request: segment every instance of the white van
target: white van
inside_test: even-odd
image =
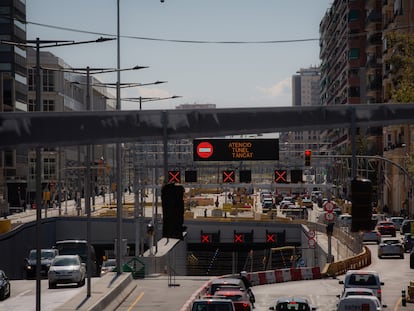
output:
[[[377,297],[373,296],[362,295],[360,296],[356,295],[352,295],[339,300],[337,311],[350,311],[348,310],[357,311],[379,311],[383,310],[380,302]]]

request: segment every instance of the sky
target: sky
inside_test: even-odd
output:
[[[166,0],[107,0],[26,0],[27,39],[54,40],[72,40],[79,41],[94,40],[102,36],[116,38],[117,32],[117,10],[119,2],[120,68],[130,68],[138,65],[150,68],[121,72],[121,83],[153,83],[157,81],[167,81],[167,83],[122,89],[121,97],[167,98],[175,95],[181,98],[142,102],[142,109],[173,109],[180,104],[214,104],[218,108],[280,107],[292,105],[291,78],[300,69],[319,65],[319,23],[331,5],[333,0]],[[117,44],[115,40],[109,42],[49,48],[50,52],[63,59],[70,67],[85,68],[117,68]],[[105,83],[116,83],[116,74],[101,74],[95,76]],[[122,102],[122,109],[138,109],[138,103]]]

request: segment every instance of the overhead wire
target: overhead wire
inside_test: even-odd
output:
[[[167,42],[179,43],[200,44],[270,44],[291,43],[300,42],[319,41],[319,38],[290,39],[286,40],[272,40],[250,41],[220,41],[198,40],[167,39],[163,38],[145,37],[139,36],[121,35],[121,38],[140,40],[154,41]],[[80,33],[97,35],[111,37],[115,37],[115,35],[113,34],[83,30],[79,29],[47,24],[35,22],[26,21],[26,24],[29,24],[41,27],[56,29],[67,31]]]

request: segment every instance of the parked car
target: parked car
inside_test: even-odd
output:
[[[383,310],[382,307],[381,303],[377,297],[373,296],[362,295],[360,296],[357,295],[353,296],[349,296],[339,300],[337,311],[361,310],[379,311]]]
[[[277,299],[275,305],[270,307],[269,306],[269,310],[283,311],[287,310],[300,311],[309,311],[316,310],[316,307],[312,307],[308,299],[300,297],[291,297],[287,298],[281,298]]]
[[[223,298],[232,300],[236,311],[251,311],[253,310],[253,306],[250,301],[248,293],[242,290],[235,288],[219,288],[215,293],[213,297],[213,298],[217,298],[221,297]]]
[[[403,223],[404,219],[404,217],[396,216],[395,217],[391,217],[390,220],[390,221],[394,223],[395,226],[397,231],[400,231],[402,223]]]
[[[374,242],[377,244],[379,244],[381,240],[381,234],[376,230],[371,230],[369,231],[365,231],[363,234],[363,238],[362,236],[363,242]]]
[[[382,287],[384,284],[384,282],[380,281],[379,273],[375,271],[369,270],[348,270],[343,281],[341,279],[338,284],[344,284],[344,290],[351,287],[356,288],[367,288],[372,289],[379,300],[381,301],[382,295],[381,297]]]
[[[414,236],[411,235],[411,233],[405,233],[402,239],[402,242],[404,249],[405,252],[410,252],[414,245]]]
[[[41,259],[41,275],[47,276],[48,271],[51,263],[54,258],[58,255],[58,250],[56,249],[41,249],[40,255]],[[37,258],[37,250],[35,249],[31,249],[33,250],[30,250],[28,258],[25,259],[25,264],[24,268],[26,272],[26,277],[28,278],[32,278],[36,276]]]
[[[397,256],[401,258],[402,260],[404,257],[404,248],[400,239],[396,238],[382,238],[380,243],[378,246],[378,258],[382,258],[385,256]]]
[[[85,283],[86,270],[85,263],[82,263],[81,259],[79,255],[59,255],[54,258],[51,264],[48,274],[49,288],[56,288],[56,285],[60,283],[65,284],[75,283],[79,286],[83,286]]]
[[[381,236],[387,235],[391,235],[393,237],[397,236],[396,235],[396,228],[394,224],[390,221],[380,221],[377,223],[376,230],[380,232]]]
[[[0,300],[3,300],[9,297],[10,297],[11,291],[11,287],[9,279],[6,275],[4,271],[0,270]]]
[[[212,298],[207,298],[203,299],[195,299],[192,305],[191,311],[235,311],[235,308],[233,303],[230,299]]]
[[[411,227],[412,226],[414,226],[414,220],[406,219],[405,219],[402,224],[400,230],[401,235],[412,232]]]
[[[116,270],[116,259],[108,259],[104,261],[103,262],[101,269],[101,273],[103,274],[105,273],[114,271],[115,268]]]

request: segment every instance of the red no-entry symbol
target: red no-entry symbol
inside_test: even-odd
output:
[[[275,243],[276,241],[275,237],[275,233],[267,233],[266,236],[266,243]]]
[[[169,183],[180,183],[181,181],[180,171],[168,171],[168,173],[169,179],[168,177]]]
[[[234,243],[243,243],[243,233],[235,233],[234,236]]]
[[[226,183],[230,183],[235,181],[235,174],[234,170],[227,170],[223,171],[223,182]]]
[[[201,158],[206,159],[212,156],[214,150],[212,144],[206,141],[203,141],[198,144],[196,149],[197,155]]]

